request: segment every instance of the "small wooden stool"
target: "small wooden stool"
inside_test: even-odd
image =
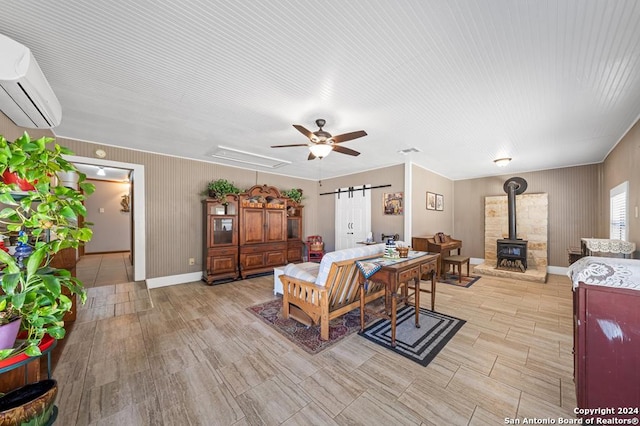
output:
[[[455,275],[457,265],[458,269],[458,273],[459,283],[462,283],[462,265],[466,263],[467,271],[467,277],[469,277],[470,259],[469,257],[458,255],[453,255],[455,256],[450,256],[443,259],[443,267],[445,270],[444,274],[446,275],[447,270],[449,265],[453,265],[453,272]]]

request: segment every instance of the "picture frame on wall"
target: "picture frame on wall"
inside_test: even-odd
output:
[[[426,201],[426,209],[429,210],[435,210],[436,208],[436,195],[435,193],[427,192]]]
[[[436,210],[439,211],[443,211],[444,209],[444,198],[442,194],[436,194],[435,207]]]
[[[383,193],[383,210],[385,215],[403,215],[403,192],[397,192],[393,193]]]

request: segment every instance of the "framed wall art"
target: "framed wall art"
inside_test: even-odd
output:
[[[383,209],[385,215],[403,215],[403,192],[397,192],[395,193],[383,193]]]
[[[426,209],[429,210],[435,210],[436,208],[436,195],[435,193],[427,192],[426,203]]]
[[[444,209],[444,202],[443,195],[441,194],[436,194],[435,207],[436,210],[439,211],[443,211]]]

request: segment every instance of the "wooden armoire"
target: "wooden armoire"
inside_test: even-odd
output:
[[[242,278],[252,275],[272,272],[273,268],[294,262],[301,262],[303,258],[304,244],[302,234],[302,206],[281,195],[276,187],[265,185],[256,185],[237,196],[231,195],[224,201],[209,198],[204,200],[204,221],[205,236],[203,280],[210,284],[215,281]]]
[[[239,257],[240,271],[242,279],[249,275],[272,271],[274,267],[285,265],[287,261],[287,198],[281,196],[280,192],[275,187],[265,185],[261,186],[257,185],[252,187],[246,192],[240,195]]]

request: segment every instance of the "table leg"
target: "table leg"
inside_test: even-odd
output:
[[[431,308],[432,312],[436,312],[434,311],[435,305],[436,285],[436,272],[434,271],[431,275]]]
[[[391,346],[394,347],[397,345],[395,340],[396,336],[396,325],[397,311],[396,313],[397,305],[397,290],[394,290],[391,294]]]
[[[361,324],[360,332],[364,332],[364,325],[365,327],[364,321],[365,297],[364,284],[362,281],[360,284],[360,326]]]
[[[415,326],[416,328],[420,328],[419,318],[420,308],[420,278],[419,276],[415,278],[415,308],[414,306],[415,314]]]

